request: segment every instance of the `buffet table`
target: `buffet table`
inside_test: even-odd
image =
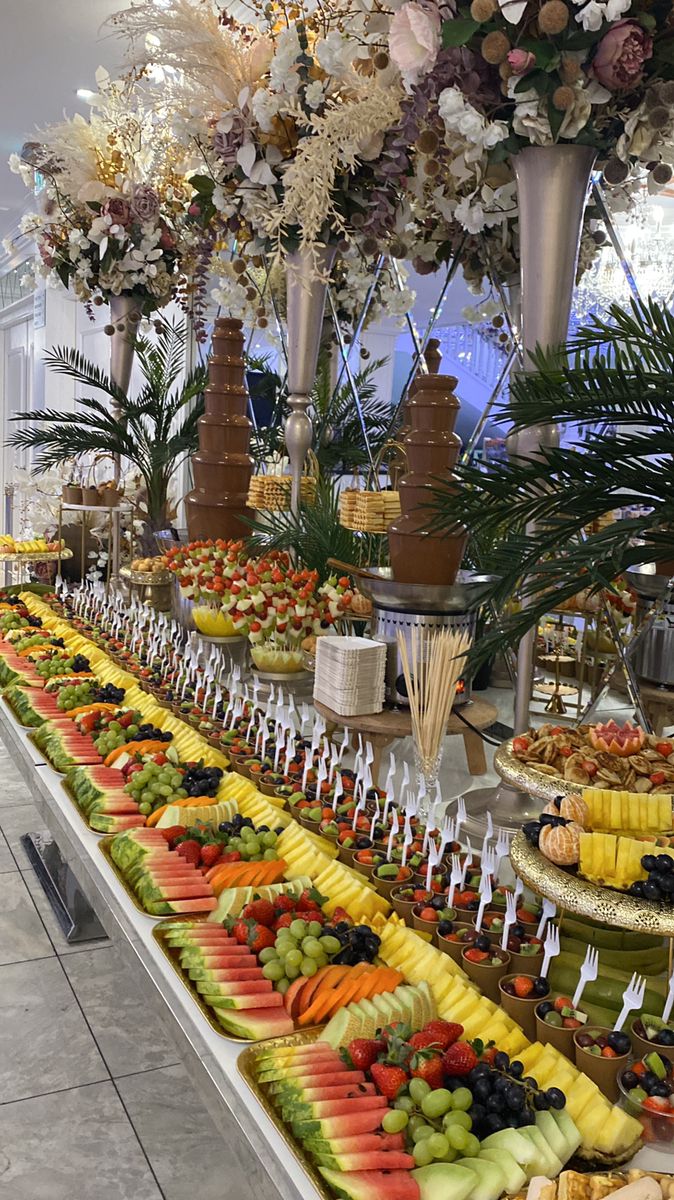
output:
[[[233,1156],[250,1183],[245,1194],[237,1194],[239,1200],[318,1200],[318,1194],[238,1072],[237,1060],[244,1047],[217,1035],[194,1004],[185,987],[171,969],[151,934],[156,922],[138,911],[120,886],[108,862],[98,848],[99,838],[87,828],[63,787],[63,777],[46,764],[26,732],[17,725],[4,701],[0,701],[0,736],[29,788],[32,801],[79,881],[97,915],[117,949],[130,964],[151,1012],[166,1026],[221,1132],[233,1147]]]

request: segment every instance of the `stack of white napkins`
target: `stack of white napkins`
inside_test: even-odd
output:
[[[383,708],[385,691],[386,645],[366,638],[349,636],[330,636],[317,638],[314,692],[314,698],[342,716],[364,715],[381,712]]]

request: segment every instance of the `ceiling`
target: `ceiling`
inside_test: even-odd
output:
[[[30,199],[20,179],[11,173],[7,165],[7,158],[34,134],[35,129],[60,119],[63,114],[86,109],[76,94],[78,88],[95,88],[94,73],[100,62],[114,69],[121,60],[121,45],[101,27],[106,18],[124,6],[124,0],[0,0],[0,238],[13,230]]]

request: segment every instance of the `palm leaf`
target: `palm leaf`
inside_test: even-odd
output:
[[[336,558],[346,562],[357,562],[360,549],[357,535],[339,525],[339,490],[331,479],[321,478],[318,482],[315,504],[301,504],[297,517],[287,510],[267,513],[251,522],[250,548],[254,552],[267,552],[271,550],[290,550],[307,568],[317,570],[322,581],[331,576],[328,559]]]

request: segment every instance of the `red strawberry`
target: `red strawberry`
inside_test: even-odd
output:
[[[275,916],[274,907],[270,900],[262,899],[257,899],[245,906],[242,913],[243,917],[251,919],[264,926],[271,927],[274,922]]]
[[[489,952],[479,950],[473,947],[471,947],[465,951],[465,958],[469,961],[476,963],[483,963],[489,956]]]
[[[248,923],[250,927],[248,939],[248,945],[254,953],[258,954],[261,950],[275,945],[276,935],[272,930],[263,925],[255,923]]]
[[[232,923],[230,930],[231,933],[238,943],[247,945],[249,933],[249,925],[244,919],[238,919]]]
[[[178,854],[185,858],[185,860],[195,866],[198,865],[201,859],[201,846],[199,842],[194,839],[187,839],[179,844],[176,849]]]
[[[351,923],[351,919],[347,911],[339,905],[334,911],[332,915],[332,921],[333,925],[343,922]]]
[[[433,1053],[427,1050],[415,1054],[411,1061],[411,1072],[413,1076],[424,1079],[429,1085],[432,1090],[444,1087],[444,1075],[443,1060],[439,1053]]]
[[[444,1070],[448,1075],[459,1076],[468,1075],[478,1062],[478,1057],[473,1048],[468,1042],[457,1041],[446,1050],[442,1059]]]
[[[296,906],[296,902],[294,898],[285,894],[281,894],[276,896],[273,903],[276,912],[287,913],[291,913],[295,911]]]
[[[382,1041],[371,1039],[359,1038],[351,1041],[346,1049],[342,1049],[342,1056],[349,1065],[356,1069],[367,1070],[375,1063],[379,1055],[385,1051],[387,1045]]]
[[[274,923],[272,927],[275,931],[289,927],[295,919],[295,914],[292,912],[283,912]]]
[[[372,1080],[380,1093],[390,1100],[394,1100],[403,1087],[408,1083],[409,1078],[407,1072],[401,1067],[384,1063],[374,1062],[370,1068],[370,1073]]]
[[[643,1103],[644,1108],[654,1112],[659,1113],[669,1110],[669,1102],[667,1098],[658,1096],[649,1096]]]
[[[203,846],[201,849],[201,863],[208,868],[212,867],[221,857],[222,849],[220,845],[216,843],[212,843]]]
[[[222,861],[229,863],[233,862],[237,862],[241,860],[241,855],[239,851],[228,851],[222,855]]]
[[[178,825],[164,828],[160,831],[165,840],[170,843],[179,837],[184,835],[186,831],[185,827]]]
[[[432,1031],[424,1030],[413,1034],[409,1039],[409,1045],[416,1050],[422,1050],[432,1046],[436,1049],[445,1048],[440,1046],[439,1042],[436,1038]]]
[[[463,1026],[457,1023],[446,1021],[439,1018],[428,1023],[423,1030],[424,1034],[432,1034],[434,1042],[438,1043],[443,1051],[451,1045],[463,1036],[464,1030]]]
[[[526,998],[530,996],[534,986],[533,979],[526,976],[516,976],[512,981],[515,991],[516,996],[520,998]]]

